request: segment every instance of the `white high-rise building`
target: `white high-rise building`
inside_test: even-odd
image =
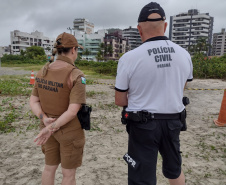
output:
[[[220,33],[214,33],[213,36],[212,54],[214,56],[224,56],[222,55],[226,54],[226,34],[225,29],[222,29]]]
[[[83,18],[75,18],[73,24],[74,22],[74,28],[72,29],[84,32],[87,34],[91,34],[94,33],[94,24],[88,21],[90,20]]]
[[[88,34],[82,31],[75,30],[74,33],[77,40],[79,44],[83,46],[83,50],[79,48],[78,51],[79,54],[81,54],[85,51],[87,50],[89,51],[89,55],[82,55],[82,59],[89,60],[91,60],[96,61],[96,57],[100,47],[100,44],[104,42],[104,37],[106,32],[107,34],[107,30],[98,30],[98,32],[96,33]]]
[[[139,32],[137,28],[134,28],[130,27],[128,28],[123,30],[122,37],[128,40],[128,44],[129,44],[131,50],[134,49],[142,44],[141,38]]]
[[[51,39],[43,35],[43,33],[41,32],[36,31],[31,33],[21,32],[19,30],[15,30],[10,33],[11,41],[11,53],[14,54],[20,54],[21,49],[22,50],[26,50],[26,48],[33,46],[38,46],[42,47],[47,55],[51,55],[52,47],[53,49],[54,39]]]
[[[196,9],[192,9],[187,12],[186,12],[173,16],[170,17],[169,38],[169,39],[187,50],[188,50],[189,46],[195,45],[196,44],[198,39],[202,38],[206,38],[209,45],[211,45],[212,38],[213,22],[214,18],[209,15],[209,13],[201,13]],[[208,56],[211,52],[209,48]]]

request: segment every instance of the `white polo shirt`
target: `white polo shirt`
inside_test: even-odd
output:
[[[191,81],[193,78],[193,67],[190,55],[187,51],[178,45],[172,42],[165,36],[160,36],[149,39],[137,48],[128,52],[121,57],[118,64],[115,89],[118,91],[124,92],[128,90],[128,104],[127,111],[137,111],[146,110],[152,113],[179,113],[185,108],[182,102],[183,95],[183,91],[186,81]]]

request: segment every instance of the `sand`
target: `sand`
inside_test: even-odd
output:
[[[121,124],[120,119],[121,109],[114,105],[114,90],[111,85],[95,84],[93,85],[87,85],[87,91],[89,95],[87,99],[87,103],[93,106],[93,110],[91,120],[94,128],[90,131],[86,131],[86,143],[84,151],[83,165],[76,172],[77,185],[127,185],[127,166],[122,157],[127,151],[128,136],[125,130],[125,126]],[[226,185],[226,127],[222,128],[215,126],[212,120],[218,117],[224,90],[186,90],[184,95],[189,97],[191,104],[187,106],[188,118],[187,117],[188,130],[185,132],[181,132],[180,141],[181,139],[181,148],[183,159],[183,170],[185,174],[187,185]],[[0,134],[0,185],[41,185],[41,175],[44,165],[44,157],[38,145],[37,147],[33,141],[38,132],[38,129],[27,129],[29,124],[33,125],[39,121],[33,117],[28,105],[29,98],[24,96],[8,97],[10,96],[0,96],[0,106],[4,109],[10,103],[16,108],[18,115],[13,125],[17,126],[17,131],[5,134]],[[188,88],[221,89],[226,89],[226,81],[209,79],[205,80],[196,79],[188,84]],[[166,185],[167,181],[162,174],[161,169],[161,158],[159,155],[158,164],[157,177],[159,185]],[[60,185],[62,177],[60,166],[57,171],[55,184]],[[114,80],[102,80],[99,82],[114,84]],[[0,116],[4,116],[4,112],[0,112]]]

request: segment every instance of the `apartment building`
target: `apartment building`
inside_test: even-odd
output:
[[[134,49],[142,44],[141,38],[140,37],[139,32],[137,28],[132,28],[131,26],[128,28],[123,30],[122,35],[122,37],[128,40],[128,45],[129,43],[130,47],[131,50]]]
[[[50,55],[53,47],[54,41],[54,39],[51,39],[43,35],[43,33],[41,32],[36,31],[31,33],[22,32],[18,30],[13,30],[15,31],[10,32],[11,46],[11,54],[20,54],[21,49],[22,50],[26,50],[27,47],[35,46],[39,46],[43,48],[44,48],[46,55]]]
[[[10,46],[4,46],[2,47],[1,45],[0,50],[0,57],[1,57],[5,54],[10,54]]]
[[[214,33],[213,36],[212,54],[212,56],[224,56],[222,55],[226,54],[226,34],[225,29],[226,28],[222,29],[220,33]]]
[[[130,48],[127,39],[123,38],[121,30],[116,30],[118,31],[107,33],[109,34],[105,34],[104,41],[105,46],[111,46],[112,50],[112,53],[107,53],[107,55],[105,57],[109,60],[115,60],[119,59],[120,55],[121,54],[127,52]]]
[[[89,34],[86,33],[81,31],[75,30],[74,33],[77,40],[79,44],[83,46],[83,50],[79,48],[78,52],[81,56],[82,55],[82,59],[89,60],[91,60],[96,61],[96,57],[98,52],[99,52],[100,44],[105,41],[104,40],[105,33],[107,33],[107,31],[105,30],[99,30],[95,33]],[[89,51],[89,55],[83,55],[82,54],[84,50],[88,50]]]
[[[209,15],[209,13],[201,13],[196,9],[192,9],[187,12],[185,12],[174,16],[170,16],[169,38],[169,39],[187,50],[191,45],[195,45],[196,44],[198,39],[202,38],[206,38],[209,45],[211,45],[212,40],[212,36],[213,24],[214,18]],[[210,55],[211,54],[211,50],[209,47],[208,55]]]
[[[75,19],[74,20],[74,26],[73,30],[76,30],[84,32],[87,34],[91,34],[94,33],[94,24],[88,21],[90,20],[83,18],[77,18]]]

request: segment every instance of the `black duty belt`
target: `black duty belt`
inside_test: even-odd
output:
[[[122,113],[122,118],[126,120],[129,120],[137,122],[141,122],[146,123],[148,119],[149,120],[156,120],[160,119],[162,120],[177,119],[181,119],[181,113],[168,114],[152,113],[151,113],[147,111],[130,112],[123,110]]]

